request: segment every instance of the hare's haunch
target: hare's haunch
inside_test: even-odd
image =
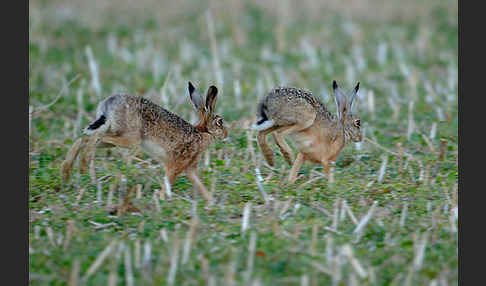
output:
[[[323,165],[325,173],[329,175],[330,167],[336,160],[346,143],[351,141],[358,142],[362,140],[362,134],[360,128],[360,119],[351,112],[359,87],[359,83],[348,95],[333,80],[333,90],[338,112],[334,115],[330,113],[322,102],[310,92],[303,89],[291,87],[278,87],[272,90],[259,102],[257,110],[257,121],[253,127],[258,132],[257,139],[263,155],[269,165],[274,166],[273,152],[266,142],[266,135],[272,134],[287,163],[292,166],[288,179],[290,183],[294,182],[302,163],[306,160]],[[299,150],[297,158],[293,162],[292,153],[284,138],[286,134],[292,136]]]

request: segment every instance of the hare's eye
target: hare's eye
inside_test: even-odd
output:
[[[217,124],[218,126],[222,126],[223,122],[223,121],[221,118],[217,120]]]
[[[360,120],[355,120],[355,125],[356,127],[360,127]]]

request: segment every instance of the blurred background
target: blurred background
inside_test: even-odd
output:
[[[186,96],[186,84],[189,79],[202,89],[214,83],[222,90],[219,111],[231,120],[254,115],[255,100],[276,85],[292,85],[306,88],[328,100],[332,80],[336,79],[342,86],[349,88],[357,81],[361,81],[362,90],[360,98],[361,105],[367,101],[368,90],[373,90],[376,105],[391,108],[407,102],[409,98],[432,96],[429,101],[439,101],[435,94],[454,93],[457,80],[457,1],[373,0],[317,1],[312,0],[246,1],[235,0],[225,1],[38,1],[29,1],[29,55],[30,101],[32,105],[42,105],[55,97],[65,82],[78,75],[83,78],[73,83],[69,92],[81,88],[88,111],[93,108],[90,101],[117,92],[141,93],[166,106],[184,113],[190,110]],[[447,95],[448,105],[438,102],[443,112],[454,112],[456,95]],[[73,104],[58,112],[69,115],[75,113],[77,105]],[[76,101],[76,97],[70,94],[62,97],[60,103]],[[441,79],[448,82],[443,86],[433,85]]]
[[[455,0],[277,0],[177,1],[29,0],[29,230],[30,278],[32,285],[76,284],[81,275],[89,285],[110,285],[142,281],[147,285],[236,285],[313,285],[457,285],[458,63],[458,8]],[[75,173],[71,184],[62,185],[58,169],[68,149],[94,117],[97,104],[112,93],[128,93],[144,96],[193,123],[197,119],[187,93],[187,81],[192,81],[203,95],[213,83],[220,90],[215,112],[223,115],[231,130],[229,142],[213,144],[201,161],[200,176],[215,196],[215,207],[206,208],[201,200],[196,215],[192,203],[192,186],[183,175],[173,187],[173,200],[163,200],[162,167],[138,150],[114,149],[100,152],[88,175]],[[332,112],[336,110],[331,91],[333,79],[347,90],[361,82],[355,107],[361,119],[365,142],[347,146],[337,161],[334,184],[329,184],[319,165],[304,164],[297,185],[287,187],[281,183],[289,168],[276,150],[276,169],[264,165],[253,132],[248,128],[256,119],[257,100],[276,85],[289,85],[309,89],[325,103]],[[136,188],[137,194],[133,201],[141,211],[137,214],[109,215],[106,209],[123,199],[123,194]],[[265,207],[261,189],[273,197],[272,208]],[[242,213],[249,214],[249,230],[242,230]],[[356,238],[356,223],[369,219]],[[255,237],[256,252],[250,252],[251,237]],[[247,258],[250,253],[255,253],[255,265]],[[356,260],[364,267],[356,272]],[[256,170],[265,178],[261,183]]]

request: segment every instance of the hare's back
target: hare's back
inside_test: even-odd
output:
[[[270,119],[274,121],[274,125],[286,125],[298,123],[308,122],[316,117],[316,106],[319,102],[317,100],[308,90],[291,87],[277,87],[268,93],[266,97],[261,101],[259,106],[260,118],[264,114]]]

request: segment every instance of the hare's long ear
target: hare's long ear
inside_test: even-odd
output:
[[[205,112],[205,108],[202,96],[200,94],[195,88],[191,82],[188,82],[188,89],[191,101],[196,109],[197,110],[201,112]]]
[[[360,82],[358,82],[354,89],[351,92],[349,104],[349,109],[350,111],[352,107],[355,99],[357,95],[359,88]]]
[[[214,85],[209,87],[206,98],[206,108],[209,114],[213,114],[215,107],[218,90]]]
[[[337,84],[335,80],[333,82],[333,89],[334,97],[337,107],[337,112],[339,120],[343,123],[344,121],[344,116],[346,115],[347,109],[348,107],[345,93],[342,90]]]

